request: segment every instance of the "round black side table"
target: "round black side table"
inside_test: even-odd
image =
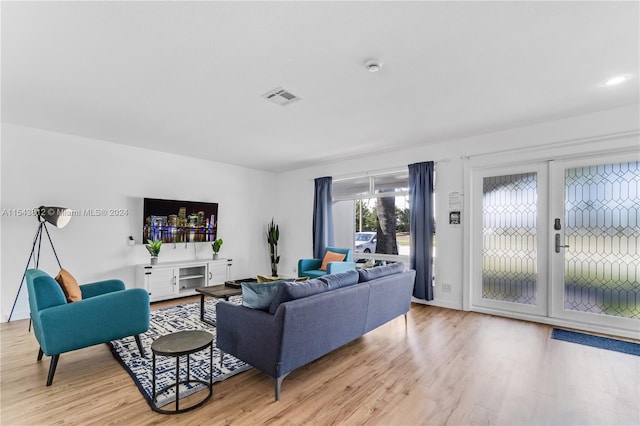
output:
[[[213,360],[212,334],[203,330],[190,330],[186,331],[181,331],[162,336],[154,341],[151,346],[152,354],[152,407],[153,410],[164,414],[175,414],[191,410],[200,406],[212,396],[213,392],[212,372]],[[176,358],[176,382],[165,387],[156,392],[156,356],[158,355]],[[209,361],[210,378],[208,382],[190,378],[190,366],[189,355],[196,352],[206,349],[208,347],[210,352]],[[208,394],[199,402],[184,409],[180,409],[180,403],[179,388],[181,384],[196,384],[199,383],[208,386]],[[156,398],[170,389],[175,387],[175,410],[168,410],[160,408],[156,405]],[[183,354],[187,356],[187,375],[186,380],[180,380],[180,358]]]

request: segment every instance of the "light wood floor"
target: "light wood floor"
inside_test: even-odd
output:
[[[214,395],[205,405],[191,412],[170,416],[152,412],[129,376],[113,357],[105,344],[61,355],[53,386],[45,387],[49,359],[36,363],[38,347],[33,334],[27,332],[27,320],[0,324],[1,340],[0,421],[2,425],[75,424],[250,424],[279,424],[412,425],[417,424],[480,425],[640,425],[640,357],[550,339],[551,327],[543,325],[479,314],[413,304],[405,329],[405,320],[400,317],[320,359],[291,373],[283,382],[281,402],[274,402],[273,380],[253,369],[214,385]]]

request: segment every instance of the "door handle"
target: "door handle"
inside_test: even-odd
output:
[[[561,235],[558,233],[556,233],[555,236],[555,251],[556,253],[560,253],[560,249],[563,248],[569,248],[569,245],[562,245],[561,242]]]

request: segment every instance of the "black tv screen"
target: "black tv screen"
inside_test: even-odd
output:
[[[164,242],[211,242],[215,240],[217,235],[218,203],[170,200],[148,198],[144,198],[144,205],[143,242],[145,243],[149,240],[160,240]]]

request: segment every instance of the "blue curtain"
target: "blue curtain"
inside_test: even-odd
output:
[[[434,162],[423,162],[409,165],[409,180],[410,210],[409,214],[411,247],[410,256],[410,268],[417,270],[413,293],[416,298],[429,301],[433,299],[432,275],[433,237],[435,231],[433,213],[433,188]]]
[[[313,258],[323,258],[325,247],[334,245],[334,233],[332,209],[332,177],[315,178],[315,191],[313,217]]]

